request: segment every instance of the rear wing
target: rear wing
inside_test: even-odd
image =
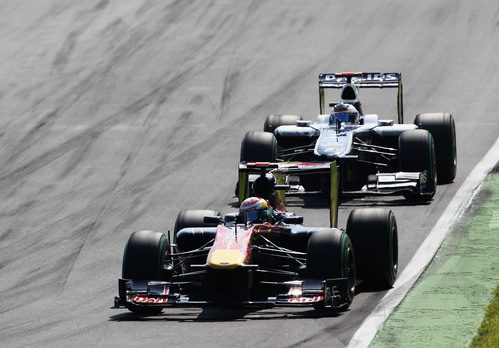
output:
[[[288,184],[288,176],[292,175],[317,174],[321,173],[330,175],[330,192],[329,201],[330,223],[330,227],[337,227],[338,223],[338,193],[339,181],[338,168],[336,162],[315,164],[309,163],[301,163],[297,162],[291,163],[282,162],[280,163],[258,162],[249,162],[239,165],[239,179],[238,184],[239,204],[250,196],[250,191],[249,174],[256,174],[264,175],[268,173],[272,174],[276,180],[276,184],[274,189],[283,204],[285,205],[285,195],[287,191],[292,191],[292,186]]]
[[[359,88],[398,88],[397,100],[398,123],[403,124],[403,90],[402,77],[401,73],[384,73],[372,72],[368,73],[362,72],[344,72],[340,73],[321,73],[319,76],[319,89],[320,115],[325,112],[324,88],[341,88],[349,82]]]

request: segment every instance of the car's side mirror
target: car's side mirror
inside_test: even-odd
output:
[[[217,224],[217,225],[221,223],[222,222],[222,218],[219,216],[204,216],[203,221],[208,224]]]
[[[231,214],[229,214],[225,215],[224,220],[225,223],[228,224],[226,223],[231,223],[235,222],[236,218],[237,215],[233,213]]]
[[[303,222],[303,216],[288,216],[290,217],[285,217],[283,220],[284,223],[293,224],[302,224]]]
[[[299,120],[296,122],[296,126],[299,127],[307,127],[311,125],[312,123],[311,121],[307,120]]]

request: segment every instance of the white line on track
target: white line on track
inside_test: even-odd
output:
[[[402,300],[415,282],[429,263],[440,246],[451,227],[460,217],[468,206],[488,173],[492,170],[499,160],[499,137],[492,147],[478,164],[474,168],[457,192],[433,228],[402,273],[395,283],[393,288],[388,291],[370,315],[364,321],[358,329],[350,341],[347,347],[367,347],[380,329],[389,315]]]

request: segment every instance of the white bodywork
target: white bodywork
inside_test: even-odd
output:
[[[279,126],[274,133],[282,137],[292,137],[301,136],[318,137],[315,145],[314,152],[315,156],[323,156],[331,158],[335,158],[347,156],[350,153],[355,134],[371,130],[381,135],[397,135],[407,130],[417,129],[417,126],[412,124],[395,124],[390,120],[379,120],[378,115],[374,114],[370,114],[364,115],[364,125],[356,124],[342,123],[339,130],[335,124],[330,124],[330,115],[327,114],[323,115],[319,115],[314,123],[301,120],[297,126]]]

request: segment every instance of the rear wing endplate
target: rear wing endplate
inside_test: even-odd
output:
[[[358,88],[398,88],[397,100],[398,123],[403,124],[403,94],[402,73],[357,72],[343,72],[341,73],[321,73],[319,76],[319,87],[320,109],[320,114],[324,114],[325,110],[324,89],[329,88],[342,88],[345,84],[350,83],[354,84]]]
[[[248,162],[239,164],[239,180],[238,182],[239,204],[250,196],[249,174],[253,174],[262,173],[262,169],[266,173],[270,173],[276,178],[276,185],[275,190],[281,201],[285,206],[285,192],[289,187],[287,179],[289,175],[328,173],[330,176],[330,188],[329,203],[330,227],[337,227],[338,223],[338,195],[339,179],[338,168],[336,162],[315,165],[296,163],[278,163],[258,162],[254,163]]]

